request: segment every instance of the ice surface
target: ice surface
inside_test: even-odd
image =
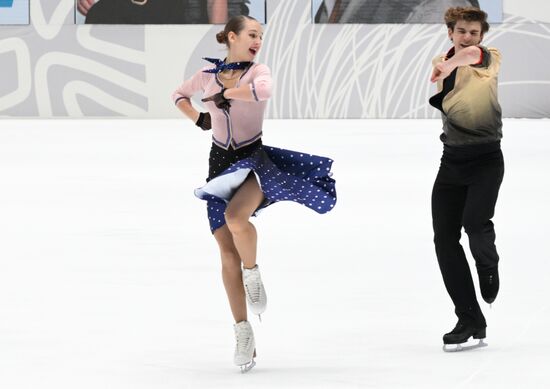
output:
[[[232,363],[234,342],[231,316],[221,280],[217,247],[209,231],[204,203],[193,196],[193,190],[205,182],[210,136],[183,120],[4,120],[0,122],[0,387],[5,389],[36,388],[74,389],[289,388],[549,388],[548,356],[550,352],[550,262],[548,246],[550,226],[550,120],[505,120],[503,146],[506,171],[494,219],[501,262],[501,291],[491,310],[480,298],[488,323],[486,348],[460,353],[443,353],[441,336],[455,325],[453,309],[439,273],[432,242],[430,195],[442,148],[439,139],[440,120],[387,120],[265,121],[264,144],[333,157],[339,200],[333,212],[321,216],[295,203],[280,203],[267,208],[254,222],[259,232],[259,261],[270,300],[262,322],[249,315],[257,336],[257,366],[245,376]]]

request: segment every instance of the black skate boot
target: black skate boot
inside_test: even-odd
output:
[[[498,268],[494,268],[494,269],[479,275],[480,290],[483,298],[486,303],[491,304],[495,301],[499,290],[499,279]]]
[[[459,351],[486,346],[487,344],[482,341],[486,336],[486,327],[476,327],[470,324],[458,322],[454,329],[451,332],[444,334],[443,339],[444,345],[443,350],[447,352],[454,351]],[[477,344],[469,345],[462,345],[465,343],[471,338],[480,340]]]

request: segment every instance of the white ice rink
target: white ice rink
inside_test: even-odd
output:
[[[270,302],[261,322],[251,316],[258,349],[257,366],[245,376],[231,363],[234,344],[232,320],[221,279],[217,247],[209,231],[204,203],[194,197],[193,190],[205,181],[210,138],[187,121],[119,120],[4,120],[0,122],[0,388],[9,389],[360,388],[550,388],[550,219],[550,120],[505,120],[503,146],[506,170],[494,219],[501,262],[501,291],[492,309],[482,303],[487,322],[487,348],[461,353],[443,353],[441,336],[457,322],[437,266],[432,240],[430,196],[441,153],[439,120],[266,121],[263,143],[332,157],[339,200],[333,212],[322,216],[292,202],[270,206],[254,221],[259,231],[259,262]]]

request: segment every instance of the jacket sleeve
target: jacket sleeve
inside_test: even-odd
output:
[[[474,73],[478,77],[482,78],[489,77],[497,77],[500,69],[500,63],[501,57],[500,53],[497,49],[491,48],[487,48],[483,46],[478,46],[482,52],[482,57],[480,63],[470,66],[470,68]]]
[[[204,91],[204,89],[208,79],[207,78],[209,73],[205,73],[202,71],[208,68],[203,68],[194,75],[189,79],[183,82],[172,94],[172,99],[175,105],[182,99],[190,99],[193,95],[199,91]]]
[[[255,68],[255,74],[250,84],[250,88],[253,95],[256,101],[263,101],[268,99],[271,97],[272,89],[272,80],[270,68],[265,65],[261,64]]]

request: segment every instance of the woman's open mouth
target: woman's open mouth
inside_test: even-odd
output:
[[[256,55],[258,50],[256,49],[250,48],[249,51],[254,57]]]

